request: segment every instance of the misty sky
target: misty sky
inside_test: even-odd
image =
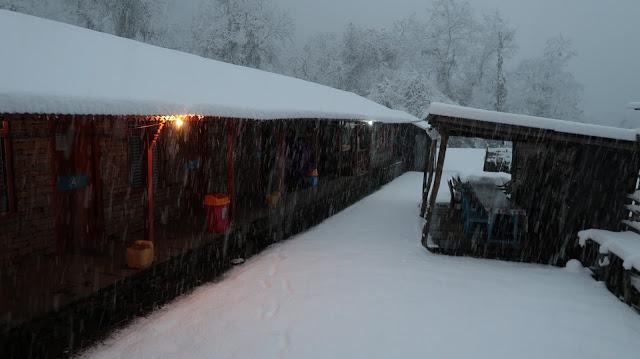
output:
[[[582,106],[585,111],[585,121],[617,125],[625,119],[628,127],[640,127],[640,111],[632,112],[626,109],[626,104],[631,101],[640,101],[640,0],[481,0],[471,0],[471,4],[479,12],[491,12],[498,10],[517,30],[517,42],[520,48],[516,59],[540,55],[546,39],[560,33],[571,39],[578,56],[571,62],[571,69],[580,83],[584,85],[584,102]],[[396,20],[413,14],[427,17],[430,0],[272,0],[279,6],[288,10],[296,23],[296,42],[301,43],[314,33],[330,31],[340,32],[345,24],[351,22],[365,26],[388,27]]]

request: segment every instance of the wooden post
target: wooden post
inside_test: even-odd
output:
[[[155,238],[154,203],[153,169],[153,149],[164,126],[161,122],[155,133],[147,139],[148,143],[147,148],[147,174],[146,178],[147,204],[147,230],[146,237],[147,241],[153,242]]]
[[[234,170],[234,156],[235,136],[236,132],[235,127],[235,120],[228,120],[227,127],[228,127],[227,140],[227,153],[226,157],[227,163],[227,190],[230,201],[229,210],[231,219],[233,218],[235,210],[235,191],[234,187],[235,183]]]
[[[425,169],[423,179],[423,187],[422,200],[421,211],[420,215],[424,218],[426,211],[428,203],[428,195],[432,185],[434,168],[434,164],[437,146],[437,139],[432,139],[431,144],[427,158],[425,162]]]
[[[426,222],[423,231],[422,242],[423,246],[427,247],[427,241],[433,215],[433,211],[436,204],[437,196],[439,189],[443,170],[448,140],[448,133],[444,130],[441,134],[441,140],[440,147],[438,155],[438,159],[436,167],[435,177],[435,181],[433,184],[432,190],[430,191],[429,202],[426,213]]]
[[[632,274],[631,273],[633,269],[628,269],[630,270],[623,269],[623,273],[622,286],[623,301],[628,305],[632,305],[632,287],[631,278]]]
[[[13,150],[10,126],[10,121],[5,121],[0,117],[0,136],[2,136],[4,148],[0,150],[4,150],[5,159],[4,157],[6,183],[7,199],[8,201],[7,212],[12,213],[16,212],[16,201],[14,184],[13,163]],[[45,119],[49,122],[49,126],[51,126],[48,116]],[[55,187],[53,192],[55,194]]]
[[[62,232],[64,230],[60,222],[63,214],[61,208],[61,201],[60,194],[57,190],[57,162],[58,164],[56,148],[56,132],[57,116],[52,116],[46,115],[45,117],[48,122],[49,126],[50,144],[49,142],[50,162],[51,180],[52,202],[53,212],[55,216],[55,227],[56,249],[57,255],[61,257],[64,253],[63,239]]]
[[[285,145],[286,137],[286,125],[281,123],[278,133],[278,140],[277,157],[276,161],[277,165],[276,167],[277,175],[277,191],[282,195],[285,189],[285,183],[286,149],[286,143]]]
[[[104,116],[92,116],[91,118],[92,152],[92,165],[94,194],[94,212],[95,228],[94,228],[96,236],[101,241],[103,240],[104,230],[104,214],[103,191],[103,186],[101,174],[101,148],[100,135],[103,131],[103,128],[98,129],[95,125],[99,123],[101,127],[108,123],[104,118]]]
[[[147,203],[147,241],[153,241],[155,237],[154,214],[154,200],[153,177],[153,142],[150,142],[147,148]]]

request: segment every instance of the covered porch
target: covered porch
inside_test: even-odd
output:
[[[562,264],[576,253],[577,232],[591,226],[616,230],[620,225],[618,218],[622,218],[626,193],[632,192],[635,188],[640,166],[639,143],[636,131],[528,116],[488,111],[435,103],[431,105],[427,120],[432,128],[432,151],[425,167],[421,212],[425,219],[422,242],[429,250],[454,254],[501,258],[555,264]],[[489,140],[511,141],[514,160],[505,180],[496,182],[495,178],[452,178],[443,171],[446,157],[448,139],[453,136],[472,137]],[[438,193],[450,188],[448,201],[438,201]]]

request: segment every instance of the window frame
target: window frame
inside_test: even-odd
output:
[[[154,136],[155,132],[150,132],[151,130],[158,131],[159,123],[146,119],[133,119],[127,121],[126,141],[127,151],[127,186],[133,191],[143,191],[147,189],[148,166],[148,150],[151,140]],[[160,187],[161,183],[160,179],[164,177],[164,167],[161,160],[163,155],[163,151],[158,140],[153,147],[153,166],[152,171],[154,192]],[[141,150],[140,157],[141,185],[136,185],[133,183],[132,168],[133,161],[131,147],[131,141],[132,137],[139,137]],[[140,134],[137,136],[133,135],[136,133]],[[162,185],[166,185],[164,182]]]
[[[129,120],[127,124],[127,185],[133,190],[144,190],[146,187],[146,180],[147,170],[146,166],[145,135],[144,129],[139,120]],[[137,137],[140,139],[139,169],[141,178],[139,184],[134,183],[133,168],[134,161],[132,150],[132,138]]]
[[[13,160],[13,148],[10,133],[10,122],[0,117],[0,138],[2,138],[2,153],[4,156],[4,169],[6,181],[7,210],[3,211],[0,211],[0,218],[10,215],[16,212],[16,201],[14,181]]]

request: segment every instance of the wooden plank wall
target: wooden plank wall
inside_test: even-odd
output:
[[[55,219],[52,208],[52,185],[49,126],[45,116],[14,116],[10,121],[10,132],[9,136],[13,146],[13,168],[16,206],[14,212],[3,215],[0,219],[0,268],[4,268],[17,258],[33,253],[44,254],[51,254],[55,251],[54,226]]]
[[[516,203],[527,210],[529,223],[529,233],[522,252],[522,260],[562,265],[567,260],[578,254],[575,245],[576,235],[579,230],[590,228],[599,228],[613,230],[620,230],[619,218],[623,215],[626,194],[634,188],[638,167],[634,152],[586,145],[550,143],[527,144],[515,143],[516,160],[513,175],[512,194]]]

